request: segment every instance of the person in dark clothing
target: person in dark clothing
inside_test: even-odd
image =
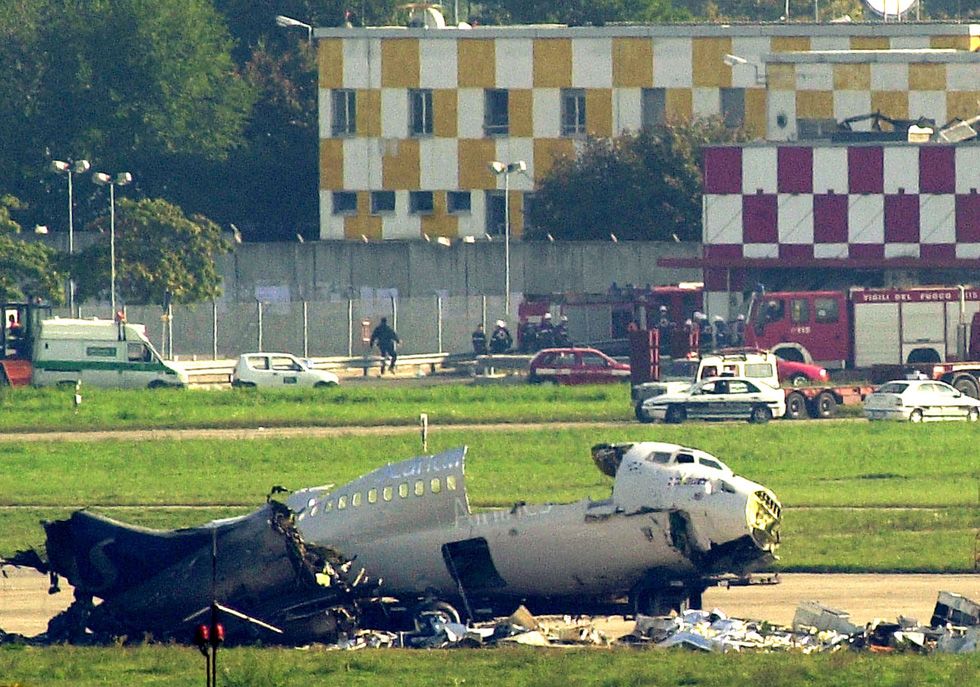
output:
[[[389,372],[393,372],[394,365],[397,359],[397,354],[395,349],[395,345],[401,342],[396,332],[387,324],[387,317],[382,317],[379,324],[373,331],[370,339],[369,346],[373,347],[376,341],[382,357],[381,374],[383,375],[385,371],[386,361],[390,358],[388,365]]]
[[[475,330],[472,334],[472,340],[473,350],[475,355],[485,355],[488,353],[487,342],[487,337],[482,324],[478,324]]]
[[[492,354],[499,354],[506,353],[512,347],[513,341],[512,337],[503,320],[498,320],[494,331],[491,336],[489,348]]]

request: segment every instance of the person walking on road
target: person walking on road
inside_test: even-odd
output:
[[[382,357],[381,374],[385,374],[386,362],[390,357],[390,363],[388,363],[388,371],[393,373],[394,366],[397,359],[396,344],[401,343],[397,334],[387,323],[387,317],[382,317],[379,324],[373,331],[370,339],[369,346],[373,347],[376,342]]]

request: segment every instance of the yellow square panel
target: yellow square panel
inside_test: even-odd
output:
[[[511,229],[512,236],[519,237],[523,236],[524,216],[523,192],[511,190],[508,198]]]
[[[357,90],[356,97],[356,125],[358,137],[366,137],[375,138],[381,136],[381,91],[374,89]]]
[[[769,90],[785,90],[796,91],[795,64],[787,63],[771,63],[766,66],[766,77]]]
[[[692,42],[692,52],[693,86],[698,87],[731,87],[732,81],[731,67],[725,64],[723,60],[725,55],[732,53],[732,42],[730,37],[713,37],[711,38],[694,38]]]
[[[395,147],[397,154],[390,154],[392,149],[388,149],[382,159],[382,187],[387,190],[418,189],[420,184],[419,140],[415,139],[400,139]]]
[[[693,99],[691,89],[681,88],[675,88],[666,90],[666,103],[665,112],[667,123],[689,123],[693,117]]]
[[[796,115],[798,118],[813,119],[825,119],[834,118],[833,97],[833,93],[829,91],[796,91]]]
[[[575,158],[574,140],[569,138],[560,138],[556,139],[534,139],[534,162],[533,167],[535,175],[540,178],[547,174],[557,159],[562,158]]]
[[[976,50],[970,43],[976,38],[966,35],[939,35],[930,37],[930,48],[936,49]]]
[[[858,36],[852,36],[850,39],[850,50],[886,50],[890,49],[890,40],[886,37]]]
[[[458,218],[453,215],[449,215],[447,211],[447,196],[446,191],[433,191],[433,214],[421,216],[421,231],[431,237],[458,237]]]
[[[586,130],[589,135],[607,137],[612,135],[612,89],[588,89],[586,93]]]
[[[568,88],[572,86],[572,53],[571,40],[563,38],[549,39],[538,38],[533,41],[533,87],[548,88]]]
[[[871,109],[873,113],[879,111],[884,115],[893,119],[909,119],[908,91],[873,91],[871,94]]]
[[[319,83],[319,88],[334,89],[343,88],[343,76],[344,68],[342,39],[323,39],[317,45],[317,52]]]
[[[484,189],[492,189],[496,187],[496,176],[488,169],[488,164],[496,159],[496,139],[458,139],[458,162],[459,188],[463,190]]]
[[[650,87],[653,82],[653,45],[651,40],[646,38],[614,38],[612,44],[613,55],[612,64],[612,85],[619,88],[634,87]]]
[[[370,204],[370,192],[366,191],[357,192],[358,211],[357,215],[348,216],[344,218],[344,234],[347,239],[361,240],[365,237],[372,240],[379,240],[383,239],[382,220],[381,216],[373,216],[369,214]]]
[[[946,66],[943,64],[929,63],[908,64],[908,84],[909,90],[936,91],[942,91],[946,90]]]
[[[460,88],[495,88],[495,41],[487,39],[459,39],[457,43],[457,60],[458,84]]]
[[[397,39],[384,39],[381,44],[381,73],[382,87],[395,88],[418,88],[420,80],[420,61],[418,39],[399,38]]]
[[[343,140],[336,138],[320,139],[319,156],[319,169],[320,183],[319,188],[327,190],[344,190],[344,155]]]
[[[976,116],[977,112],[977,104],[980,99],[980,92],[960,91],[948,91],[946,94],[946,121],[958,118],[966,120]]]
[[[833,81],[835,90],[845,90],[870,91],[870,64],[867,63],[863,64],[837,64],[833,65]]]
[[[801,36],[777,36],[770,39],[770,49],[772,53],[783,52],[809,52],[811,49],[811,42],[809,37]]]
[[[458,91],[454,89],[438,89],[433,91],[433,132],[436,137],[453,138],[457,137],[457,117]]]
[[[745,124],[746,132],[753,138],[763,137],[765,135],[767,123],[767,109],[766,90],[761,89],[747,89],[745,92]]]
[[[508,99],[509,133],[511,137],[529,138],[533,137],[533,91],[529,89],[514,89],[509,91]]]

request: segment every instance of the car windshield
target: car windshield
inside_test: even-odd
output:
[[[909,383],[905,382],[899,382],[889,382],[881,386],[877,391],[877,393],[885,393],[900,394],[909,388]]]

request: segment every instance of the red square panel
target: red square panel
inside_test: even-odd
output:
[[[704,149],[703,156],[704,184],[704,194],[736,194],[742,192],[742,153],[741,148],[733,146],[727,147],[709,147]]]
[[[706,258],[727,258],[734,259],[741,258],[743,253],[741,244],[708,244],[703,246],[703,256]]]
[[[966,195],[957,195],[955,204],[956,238],[957,242],[966,243],[973,243],[980,242],[980,194],[968,194]]]
[[[745,243],[778,243],[778,207],[777,196],[772,194],[743,195],[743,235]]]
[[[886,243],[919,243],[919,197],[915,194],[900,194],[898,195],[886,195],[884,199],[884,237]]]
[[[956,258],[955,244],[920,244],[920,259],[924,260],[943,261],[950,261]]]
[[[814,260],[814,252],[812,244],[781,244],[779,247],[779,259],[788,262],[790,267],[794,263],[808,262]]]
[[[955,193],[955,154],[956,148],[952,146],[923,146],[919,152],[919,187],[920,193],[936,194],[943,193]]]
[[[813,188],[812,180],[813,176],[813,149],[808,147],[798,147],[782,146],[777,149],[777,187],[779,193],[811,193]]]
[[[849,244],[849,257],[853,259],[884,259],[884,244]]]
[[[817,194],[813,196],[814,222],[814,243],[846,243],[848,238],[848,196],[844,194]]]
[[[876,146],[853,146],[848,148],[848,172],[849,192],[854,194],[865,193],[883,193],[883,148]]]

